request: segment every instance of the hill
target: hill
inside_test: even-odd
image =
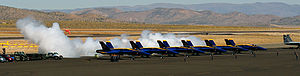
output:
[[[262,3],[258,2],[256,3],[250,3],[240,4],[222,3],[215,3],[197,4],[184,5],[180,4],[162,3],[158,3],[147,5],[128,6],[124,6],[108,7],[111,8],[117,8],[124,11],[143,11],[150,10],[156,8],[179,8],[193,10],[195,11],[208,10],[219,13],[228,13],[237,11],[238,12],[244,13],[249,15],[260,14],[267,14],[279,16],[284,17],[290,17],[300,15],[300,11],[296,11],[299,10],[300,10],[300,5],[291,5],[279,2]]]
[[[208,25],[227,26],[259,26],[266,25],[270,24],[272,20],[276,20],[281,18],[280,17],[272,15],[247,15],[239,12],[235,12],[224,14],[217,13],[210,11],[197,11],[189,10],[174,8],[158,8],[154,9],[145,11],[135,11],[118,13],[110,16],[110,18],[117,19],[122,20],[120,21],[140,22],[150,23],[161,24],[180,24],[199,25]]]
[[[299,16],[289,17],[284,18],[277,20],[273,21],[274,24],[281,25],[300,25],[300,14]]]
[[[106,24],[110,25],[114,24],[119,25],[125,24],[127,25],[132,23],[135,25],[144,23],[151,24],[166,24],[187,25],[206,25],[229,26],[261,26],[263,27],[272,25],[272,27],[277,27],[278,24],[281,27],[281,25],[300,25],[300,16],[288,17],[281,17],[273,15],[268,15],[258,14],[250,15],[243,13],[239,12],[223,13],[218,13],[211,11],[206,10],[200,11],[190,10],[178,8],[157,8],[149,10],[143,11],[122,11],[116,8],[96,8],[74,9],[73,11],[69,11],[69,13],[57,12],[58,11],[50,12],[46,12],[34,10],[22,9],[4,6],[0,6],[0,22],[3,24],[1,21],[5,20],[5,22],[14,23],[15,20],[29,16],[34,16],[36,19],[51,22],[57,21],[61,22],[64,21],[68,21],[65,24],[72,26],[74,22],[77,27],[86,27],[81,25],[80,26],[77,24],[86,24],[88,25],[93,24],[92,27],[99,26],[94,24]],[[10,26],[0,26],[3,27],[12,27]],[[105,22],[103,23],[94,23],[96,22]],[[275,26],[271,24],[277,24]]]
[[[75,14],[69,14],[61,12],[45,12],[34,10],[29,10],[16,8],[4,6],[0,6],[0,20],[15,20],[29,16],[32,16],[36,19],[46,21],[61,21],[59,20],[66,21],[93,21],[97,22],[110,21],[110,19],[108,19],[102,15],[100,14],[79,14],[81,15]]]

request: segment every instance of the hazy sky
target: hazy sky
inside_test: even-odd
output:
[[[92,7],[111,6],[121,6],[125,5],[126,6],[143,5],[155,3],[167,3],[186,4],[193,4],[212,3],[232,3],[237,4],[242,3],[246,3],[265,2],[282,2],[290,4],[300,4],[300,0],[0,0],[0,5],[2,5],[20,8],[39,9],[63,9],[82,8]]]

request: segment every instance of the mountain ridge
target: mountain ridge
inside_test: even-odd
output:
[[[274,24],[279,25],[300,25],[300,16],[287,17],[283,17],[272,15],[257,14],[251,15],[246,14],[238,11],[227,13],[219,13],[212,11],[208,10],[204,10],[198,11],[186,9],[178,8],[157,8],[149,10],[143,11],[123,11],[116,8],[92,8],[80,9],[76,9],[76,11],[70,11],[69,13],[59,12],[47,12],[36,10],[21,9],[17,8],[10,7],[4,6],[0,6],[0,20],[16,20],[25,17],[29,15],[34,15],[37,19],[41,20],[56,21],[60,20],[63,21],[77,21],[100,22],[110,21],[117,22],[132,22],[152,24],[166,24],[201,25],[205,25],[228,26],[258,26],[269,27]]]

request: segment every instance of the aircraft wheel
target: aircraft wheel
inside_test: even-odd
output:
[[[197,53],[196,52],[196,56],[199,56],[201,54]]]
[[[120,57],[117,56],[111,56],[111,62],[118,62],[120,60],[118,58]]]
[[[145,58],[145,56],[143,55],[140,56],[143,58]]]
[[[171,55],[174,57],[176,57],[176,54]]]
[[[58,60],[58,57],[54,57],[55,60]]]

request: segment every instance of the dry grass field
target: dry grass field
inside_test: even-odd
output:
[[[128,38],[133,39],[137,39],[140,37],[138,36],[144,30],[149,30],[160,33],[171,33],[184,32],[188,33],[207,32],[216,32],[220,33],[224,32],[229,33],[234,35],[204,35],[198,34],[192,35],[203,39],[214,39],[217,44],[220,45],[225,45],[224,39],[229,38],[233,39],[239,44],[249,43],[252,44],[256,44],[268,47],[275,47],[273,46],[268,46],[274,44],[278,44],[276,47],[282,46],[282,35],[285,34],[292,34],[292,38],[296,41],[300,41],[299,36],[300,38],[300,33],[298,32],[299,28],[283,28],[261,27],[243,27],[223,26],[219,26],[197,25],[170,25],[152,24],[148,24],[126,23],[116,23],[96,22],[83,22],[61,21],[49,21],[47,22],[43,22],[49,27],[51,26],[53,22],[57,22],[60,23],[62,31],[66,28],[70,30],[72,34],[67,36],[74,36],[72,37],[80,36],[84,36],[83,41],[86,37],[90,36],[94,38],[94,39],[107,40],[117,37],[122,34],[135,35]],[[23,36],[16,27],[14,23],[10,24],[2,25],[0,25],[0,38],[5,37],[23,37]],[[25,51],[30,53],[35,52],[37,52],[37,48],[31,48],[19,47],[17,46],[12,48],[8,48],[8,52],[21,51]],[[4,42],[8,41],[12,44],[25,44],[30,43],[26,40],[20,39],[16,40],[12,39],[6,40],[8,39],[1,39],[0,42]],[[107,35],[112,35],[115,37],[104,37]],[[269,31],[275,31],[273,32],[267,32]],[[182,35],[185,36],[190,36],[188,35]],[[259,32],[254,32],[256,31],[261,31]],[[97,37],[97,36],[101,36],[102,37]]]
[[[258,34],[250,34],[232,35],[192,35],[195,36],[202,39],[202,40],[207,39],[211,39],[215,40],[216,44],[219,45],[225,45],[225,43],[224,39],[230,38],[231,39],[236,40],[234,41],[238,44],[256,44],[265,47],[269,48],[282,47],[288,47],[283,45],[282,34],[284,34],[285,33],[269,34],[262,34],[256,33]],[[36,53],[38,49],[39,48],[33,47],[18,47],[18,45],[15,47],[13,47],[7,48],[8,52],[21,51],[25,51],[28,53]],[[10,44],[16,44],[32,45],[29,41],[25,40],[0,40],[1,43],[6,43],[4,42],[9,41]],[[118,36],[114,37],[93,37],[91,38],[102,40],[107,40],[118,37]],[[300,38],[300,35],[297,35],[296,33],[292,35],[291,36],[294,41],[300,41],[299,36]],[[134,40],[139,38],[139,36],[131,36],[127,38]],[[189,35],[179,35],[182,36],[191,36]],[[85,38],[82,38],[82,40],[85,40]],[[139,33],[141,32],[136,32]],[[73,39],[72,37],[71,39]],[[12,45],[14,46],[16,45]]]

